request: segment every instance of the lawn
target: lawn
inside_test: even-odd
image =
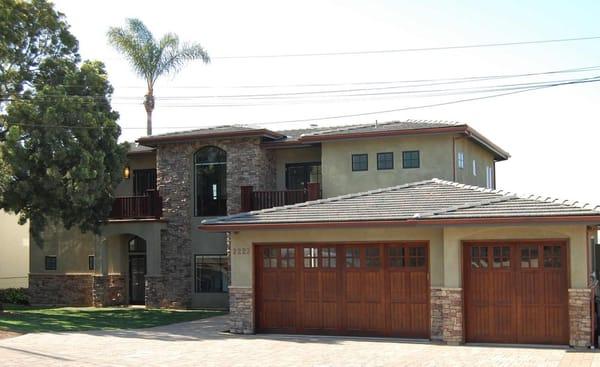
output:
[[[218,311],[194,310],[176,310],[132,308],[112,308],[70,307],[52,308],[44,307],[6,306],[6,314],[0,314],[0,330],[12,331],[20,333],[97,330],[122,329],[145,328],[205,318],[225,314]]]

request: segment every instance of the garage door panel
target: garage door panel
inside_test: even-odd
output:
[[[418,337],[428,337],[430,326],[428,262],[426,244],[412,244],[394,244],[393,261],[387,257],[387,244],[365,245],[267,245],[256,252],[267,259],[257,256],[256,262],[257,276],[257,331],[263,331],[313,333]]]
[[[568,344],[568,334],[567,273],[565,267],[566,245],[554,242],[550,247],[545,241],[527,240],[525,241],[506,241],[471,243],[465,246],[464,254],[465,276],[466,340],[474,342],[539,343]]]

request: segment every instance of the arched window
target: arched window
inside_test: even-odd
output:
[[[195,184],[195,216],[213,216],[226,215],[227,211],[226,196],[226,166],[227,156],[225,151],[217,147],[211,146],[207,146],[197,151],[194,156]]]

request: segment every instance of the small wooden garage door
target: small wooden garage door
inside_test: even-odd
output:
[[[526,343],[537,344],[568,344],[568,285],[566,253],[567,249],[565,242],[549,241],[467,243],[464,247],[465,305],[466,340],[472,342]]]
[[[255,251],[257,332],[272,332],[344,335],[371,335],[428,338],[430,333],[429,300],[428,251],[427,242],[412,243],[351,244],[255,245]]]

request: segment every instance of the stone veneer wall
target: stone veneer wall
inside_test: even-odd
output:
[[[254,326],[253,290],[251,288],[237,287],[230,287],[229,290],[230,312],[230,332],[237,334],[251,334],[255,333]]]
[[[443,340],[443,307],[444,301],[442,293],[442,288],[438,287],[431,287],[430,294],[430,300],[431,308],[430,312],[431,318],[431,340]]]
[[[92,299],[94,307],[103,307],[121,305],[126,304],[126,285],[125,276],[118,274],[113,274],[105,276],[99,275],[94,276],[93,279]]]
[[[439,299],[442,301],[442,329],[443,341],[451,345],[456,345],[464,342],[463,321],[464,321],[463,310],[463,290],[460,288],[441,288]]]
[[[194,191],[193,158],[195,152],[204,146],[216,146],[227,152],[227,209],[229,214],[240,212],[241,202],[240,186],[251,185],[260,190],[270,190],[275,188],[274,158],[272,153],[260,147],[261,140],[258,136],[247,138],[209,139],[200,141],[164,144],[157,148],[157,187],[163,198],[163,216],[167,221],[167,230],[161,233],[161,267],[162,277],[153,277],[147,284],[146,294],[147,304],[153,307],[188,307],[191,302],[193,278],[192,259],[191,231],[196,229],[191,227],[191,219],[194,214],[193,191]]]
[[[29,274],[29,287],[28,292],[31,304],[56,305],[83,306],[93,306],[92,294],[93,284],[93,274],[39,274]]]
[[[570,337],[569,343],[571,346],[581,348],[590,346],[591,338],[592,321],[591,316],[591,289],[568,289],[569,299],[569,315]]]

